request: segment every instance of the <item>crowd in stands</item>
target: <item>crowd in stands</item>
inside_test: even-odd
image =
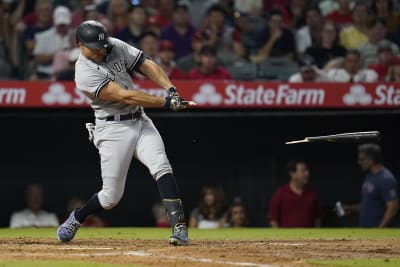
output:
[[[397,0],[356,1],[350,0],[195,0],[43,0],[0,0],[0,78],[5,79],[46,80],[73,80],[73,63],[77,58],[75,30],[83,20],[98,20],[106,26],[109,34],[143,50],[146,55],[159,63],[172,79],[205,79],[280,80],[293,82],[314,81],[351,82],[399,81],[400,59],[398,55],[400,43],[400,5]],[[146,79],[141,74],[135,74],[132,79]],[[248,75],[249,69],[254,69],[256,73]],[[276,69],[288,70],[283,72]]]

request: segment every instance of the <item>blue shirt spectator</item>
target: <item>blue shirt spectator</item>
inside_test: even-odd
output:
[[[175,55],[175,59],[177,59],[188,55],[193,52],[191,44],[192,37],[196,30],[191,24],[189,15],[188,10],[188,6],[183,2],[178,2],[175,6],[171,24],[163,29],[161,33],[161,40],[168,40],[175,44],[175,49],[174,51]]]
[[[368,173],[365,178],[362,188],[362,197],[360,209],[360,227],[377,227],[380,223],[383,217],[386,210],[386,203],[393,200],[398,200],[397,185],[396,179],[392,173],[386,168],[382,168],[381,170],[376,173]],[[390,227],[392,225],[393,221],[392,220],[389,224]]]
[[[347,207],[346,210],[351,211],[360,210],[360,227],[388,227],[393,226],[398,209],[398,191],[396,179],[393,175],[383,164],[383,156],[381,148],[379,145],[372,143],[367,143],[359,146],[358,149],[358,163],[363,171],[367,172],[362,188],[361,199],[361,203]]]

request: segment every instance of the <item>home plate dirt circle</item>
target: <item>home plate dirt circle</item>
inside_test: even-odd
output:
[[[41,238],[2,238],[0,242],[0,260],[20,259],[31,260],[85,260],[99,262],[132,265],[173,267],[187,267],[191,266],[200,267],[243,266],[254,267],[303,266],[313,266],[306,262],[310,259],[341,259],[364,258],[392,258],[397,257],[400,250],[400,240],[348,240],[344,239],[320,240],[266,240],[262,241],[242,240],[238,241],[224,240],[196,240],[186,247],[177,247],[169,246],[165,240],[107,239],[77,239],[69,244],[60,244],[57,240]]]

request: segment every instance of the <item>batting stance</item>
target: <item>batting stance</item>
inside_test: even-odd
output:
[[[161,68],[137,49],[120,40],[109,37],[103,25],[95,21],[85,21],[77,28],[76,39],[81,49],[81,53],[76,63],[75,78],[76,85],[89,99],[95,114],[94,144],[99,151],[101,163],[102,189],[91,197],[84,206],[73,211],[68,218],[57,230],[58,239],[62,242],[67,242],[73,239],[80,225],[88,215],[99,211],[112,209],[120,200],[123,194],[128,170],[133,156],[146,166],[157,183],[162,201],[167,211],[172,228],[172,234],[169,240],[170,244],[177,245],[188,245],[188,233],[184,218],[184,214],[175,179],[171,166],[166,155],[164,145],[159,133],[150,119],[143,111],[143,107],[164,107],[177,111],[195,103],[181,98],[173,85]],[[167,97],[152,96],[135,89],[130,75],[133,71],[141,73],[160,86],[167,90]]]

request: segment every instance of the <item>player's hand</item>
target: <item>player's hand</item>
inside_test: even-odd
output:
[[[187,101],[180,97],[178,93],[177,92],[175,87],[172,87],[168,89],[168,94],[166,98],[165,99],[165,107],[170,109],[174,111],[178,111],[184,109],[188,106],[192,106],[197,104],[196,103],[192,101]]]

